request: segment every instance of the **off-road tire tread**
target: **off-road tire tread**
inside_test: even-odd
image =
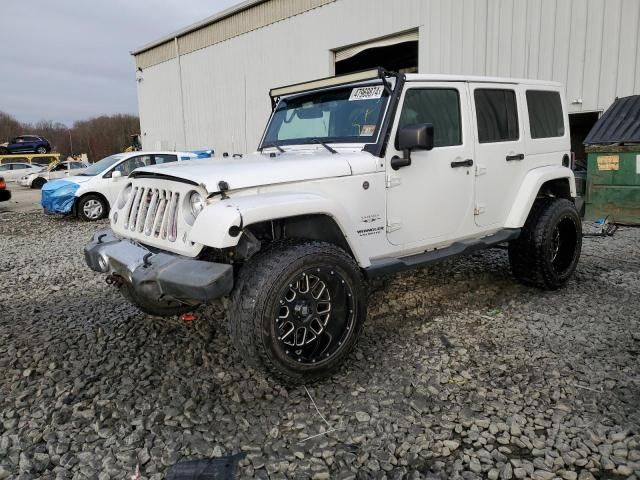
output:
[[[240,269],[229,303],[228,316],[230,335],[240,357],[252,367],[265,370],[284,384],[295,385],[312,383],[333,374],[338,366],[355,346],[363,328],[367,305],[367,297],[364,279],[356,261],[342,249],[330,243],[311,241],[306,242],[290,240],[270,244],[257,254]],[[262,336],[258,333],[263,329],[261,312],[266,308],[266,301],[270,299],[263,293],[263,287],[288,274],[288,269],[291,264],[306,257],[311,259],[320,255],[336,257],[352,270],[359,283],[353,287],[358,290],[359,311],[356,315],[354,333],[352,343],[330,362],[326,364],[321,372],[300,374],[285,368],[271,358],[262,341]]]
[[[575,210],[575,206],[570,200],[551,197],[545,197],[536,199],[518,239],[510,242],[508,252],[512,273],[518,280],[527,285],[550,290],[554,290],[559,288],[567,281],[558,283],[556,279],[544,267],[544,240],[550,234],[549,229],[553,227],[550,223],[551,219],[560,210],[568,208]],[[581,232],[578,232],[578,242],[581,243]]]

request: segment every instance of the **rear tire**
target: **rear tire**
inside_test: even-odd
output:
[[[229,318],[231,338],[240,356],[251,365],[261,368],[285,383],[296,384],[312,382],[332,374],[341,364],[355,345],[361,333],[366,316],[367,306],[366,290],[359,267],[346,252],[331,243],[306,242],[297,244],[287,243],[275,244],[255,256],[241,268],[229,307]]]
[[[84,221],[91,222],[105,218],[108,212],[108,207],[104,199],[98,195],[90,194],[80,198],[77,209],[79,217]]]
[[[126,299],[145,313],[153,316],[168,317],[179,315],[193,311],[197,307],[182,304],[175,302],[155,302],[139,295],[135,291],[129,284],[124,283],[119,286],[119,290]]]
[[[38,178],[34,179],[31,185],[31,188],[34,189],[42,189],[42,188],[47,181],[46,179],[40,177],[36,177]]]
[[[575,271],[579,260],[582,242],[582,231],[580,218],[574,204],[570,200],[554,198],[542,198],[536,200],[518,239],[509,243],[509,258],[513,275],[523,283],[545,289],[557,289],[566,284]]]
[[[0,147],[0,155],[5,155],[9,154],[9,150],[5,147]]]

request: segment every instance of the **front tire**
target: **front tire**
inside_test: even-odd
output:
[[[38,148],[37,146],[36,153],[39,154],[45,154],[49,152],[45,146],[39,146]]]
[[[42,189],[42,188],[47,181],[47,180],[41,177],[36,177],[38,178],[34,179],[31,185],[31,188],[34,189]]]
[[[104,199],[97,195],[93,194],[83,196],[79,201],[77,210],[79,217],[86,222],[91,222],[99,220],[107,216],[108,211],[108,207]]]
[[[542,198],[535,201],[519,238],[509,243],[509,259],[514,276],[523,283],[541,288],[553,290],[561,287],[568,282],[575,271],[580,257],[582,242],[582,232],[581,221],[574,204],[570,200],[554,198]]]
[[[367,308],[367,294],[359,267],[347,253],[332,244],[316,242],[306,242],[297,244],[276,244],[258,254],[242,267],[230,302],[229,317],[231,338],[240,356],[253,366],[261,368],[286,383],[295,384],[311,382],[330,375],[338,368],[355,345],[364,325]]]

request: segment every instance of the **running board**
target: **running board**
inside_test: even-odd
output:
[[[445,248],[437,249],[414,255],[400,258],[385,258],[374,260],[370,266],[364,270],[367,277],[372,278],[412,269],[445,260],[453,257],[467,254],[515,239],[520,235],[520,229],[504,229],[492,235],[480,239],[468,240],[456,242]]]

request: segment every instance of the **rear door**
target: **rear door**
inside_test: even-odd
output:
[[[175,162],[177,161],[177,155],[169,154],[154,154],[153,157],[153,164],[156,165]]]
[[[470,85],[475,127],[476,143],[475,147],[476,161],[475,177],[476,181],[474,215],[476,225],[485,228],[499,227],[503,225],[519,187],[521,178],[526,167],[525,144],[521,119],[522,101],[518,86],[514,84],[500,84],[480,83]]]
[[[36,151],[37,145],[39,142],[39,138],[34,136],[24,136],[24,147],[25,151],[34,152]]]
[[[16,163],[9,166],[11,167],[9,172],[5,172],[4,177],[5,175],[5,180],[9,180],[14,181],[18,180],[26,172],[28,167],[24,164],[20,164]]]

